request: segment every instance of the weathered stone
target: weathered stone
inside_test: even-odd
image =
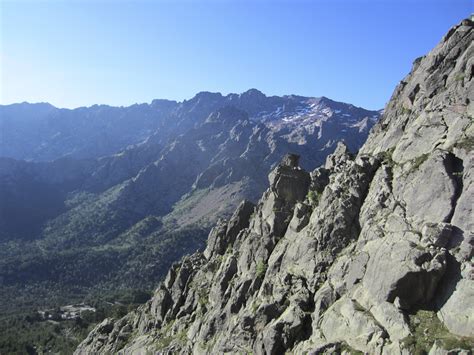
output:
[[[296,154],[288,154],[284,156],[282,160],[281,165],[287,166],[291,168],[298,168],[299,166],[299,162],[300,156]]]
[[[329,170],[326,169],[322,167],[320,167],[311,172],[311,181],[310,190],[315,191],[322,193],[322,192],[329,182]]]
[[[403,239],[388,240],[384,239],[370,242],[364,249],[370,255],[363,281],[364,286],[370,291],[374,298],[383,302],[387,301],[393,303],[397,297],[408,307],[418,304],[425,304],[431,300],[437,285],[444,273],[446,264],[444,253],[434,253],[417,246]]]
[[[336,294],[330,285],[326,283],[320,288],[319,288],[314,297],[315,309],[313,315],[315,321],[318,322],[321,316],[336,300]]]
[[[227,229],[227,224],[223,221],[219,221],[215,227],[211,231],[208,237],[207,246],[204,251],[204,255],[208,260],[214,253],[219,254],[224,254],[226,246],[225,241],[225,237]]]
[[[474,337],[474,327],[471,326],[474,324],[474,279],[461,279],[456,284],[454,290],[447,301],[442,307],[438,313],[438,316],[450,331],[461,336]]]
[[[406,181],[394,179],[394,184],[395,194],[399,196],[406,203],[406,212],[416,220],[420,226],[424,222],[430,222],[434,221],[447,222],[452,213],[452,200],[455,196],[456,190],[456,182],[450,178],[450,174],[446,168],[446,165],[449,160],[449,154],[442,152],[436,152],[431,155],[418,167],[413,170],[410,175],[410,179]]]
[[[453,229],[451,225],[446,223],[428,223],[423,226],[421,233],[422,233],[421,244],[428,246],[432,245],[436,247],[445,247],[448,243],[453,232]]]
[[[226,234],[227,238],[226,243],[228,247],[232,245],[238,233],[242,230],[248,227],[249,225],[250,218],[255,209],[255,205],[249,201],[244,200],[238,207],[230,219],[227,227]]]
[[[352,157],[346,145],[342,142],[338,142],[338,143],[334,152],[334,153],[328,156],[324,167],[329,170],[334,169],[343,165],[345,161],[350,160]]]
[[[357,350],[367,352],[372,352],[383,343],[383,338],[385,338],[384,330],[380,327],[372,316],[354,302],[344,296],[327,310],[321,322],[320,326],[326,340],[332,343],[345,341],[352,347]]]
[[[249,226],[250,218],[254,211],[255,205],[244,199],[233,214],[228,223],[221,221],[212,230],[209,235],[207,247],[204,252],[204,256],[209,260],[214,254],[223,255],[227,249],[232,247],[236,238],[238,233]]]

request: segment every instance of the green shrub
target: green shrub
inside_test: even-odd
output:
[[[402,114],[406,115],[410,115],[412,112],[412,110],[403,106],[402,105],[402,109],[401,110]]]
[[[414,354],[427,354],[435,342],[442,348],[446,350],[459,349],[464,349],[469,350],[474,348],[474,338],[464,337],[459,337],[450,333],[436,315],[436,313],[428,310],[419,310],[414,314],[409,316],[410,326],[412,334],[402,340],[403,347],[409,350]]]
[[[341,352],[345,352],[350,354],[351,355],[361,355],[364,353],[360,351],[354,349],[346,343],[344,341],[341,346]]]
[[[267,269],[267,265],[262,261],[259,261],[256,266],[256,276],[259,277],[263,277],[265,274]]]
[[[309,190],[311,191],[308,191],[307,198],[310,204],[314,207],[316,207],[319,203],[319,201],[321,197],[321,193],[313,190]]]
[[[395,147],[393,147],[389,149],[379,153],[378,155],[381,160],[390,166],[392,166],[392,167],[396,164],[393,160],[392,156],[395,149]]]
[[[428,159],[429,154],[423,154],[411,160],[411,164],[410,172],[415,171]]]
[[[474,149],[474,137],[468,137],[460,141],[455,144],[457,148],[463,149],[469,151]]]
[[[464,80],[465,74],[461,72],[462,73],[457,73],[455,76],[455,81],[460,81]]]

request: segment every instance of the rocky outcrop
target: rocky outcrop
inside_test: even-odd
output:
[[[206,252],[192,255],[173,267],[150,301],[136,311],[113,323],[108,320],[95,328],[77,350],[77,354],[93,352],[128,353],[233,353],[280,354],[286,352],[324,354],[358,351],[374,354],[406,354],[418,352],[441,354],[468,351],[474,346],[473,271],[473,179],[474,101],[473,92],[474,24],[467,19],[450,31],[433,51],[415,62],[412,71],[397,87],[384,115],[357,156],[352,156],[341,143],[323,166],[309,174],[299,168],[297,156],[288,156],[269,175],[270,186],[255,207],[247,202],[242,203],[229,222],[222,221],[211,231]]]

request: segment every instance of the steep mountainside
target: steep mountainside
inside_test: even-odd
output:
[[[335,149],[337,140],[344,140],[354,151],[360,148],[379,113],[322,98],[318,99],[293,96],[267,97],[255,89],[245,93],[227,95],[200,93],[190,100],[180,103],[156,100],[150,105],[137,105],[126,108],[99,106],[74,110],[59,110],[46,104],[36,105],[22,104],[0,107],[0,154],[36,160],[28,162],[0,156],[0,313],[5,314],[61,305],[82,300],[92,294],[102,296],[117,290],[150,290],[166,273],[172,263],[184,255],[203,248],[206,236],[219,217],[229,217],[242,199],[257,200],[267,186],[266,176],[286,152],[293,151],[305,156],[301,163],[308,169],[316,168]],[[11,328],[0,321],[0,331]],[[0,336],[0,352],[5,351]],[[112,152],[116,154],[97,157]]]
[[[474,24],[468,19],[452,29],[428,55],[415,61],[412,71],[396,88],[382,118],[357,156],[352,156],[344,145],[340,144],[324,165],[309,174],[299,167],[297,155],[289,155],[269,175],[270,185],[256,206],[244,201],[228,221],[220,221],[209,235],[206,250],[186,257],[170,269],[164,282],[160,284],[151,300],[137,310],[118,320],[107,319],[97,326],[77,349],[76,354],[101,353],[240,353],[273,354],[310,352],[316,354],[361,351],[369,353],[398,354],[420,353],[449,354],[445,349],[467,349],[466,354],[474,347],[474,279],[473,275],[474,225],[473,213],[474,135]]]
[[[268,97],[254,89],[241,94],[223,95],[210,93],[199,93],[193,99],[179,103],[155,99],[151,105],[137,105],[126,108],[96,106],[74,110],[59,110],[47,104],[20,104],[0,107],[0,123],[2,135],[0,154],[0,208],[0,240],[36,239],[44,235],[59,234],[83,239],[85,233],[94,242],[95,235],[103,233],[98,223],[120,229],[109,231],[113,236],[149,215],[163,216],[173,211],[174,205],[183,199],[169,221],[177,220],[182,227],[184,209],[188,221],[203,219],[212,223],[219,214],[231,212],[242,198],[257,199],[266,186],[265,177],[286,151],[294,151],[308,157],[303,162],[304,166],[311,169],[320,164],[335,147],[335,142],[342,139],[355,151],[359,149],[378,117],[378,112],[370,111],[324,98],[319,99],[294,96]],[[96,159],[74,159],[74,157],[89,156],[84,150],[94,151],[99,156],[141,140],[116,154]],[[51,162],[22,162],[1,156],[44,160],[57,157],[64,157]],[[207,199],[196,198],[204,190],[212,190]],[[101,140],[103,134],[114,140],[113,144]],[[44,234],[41,230],[46,223],[50,223]],[[74,224],[80,214],[81,226]],[[107,150],[95,149],[99,143]],[[229,202],[220,204],[212,203],[218,200]],[[138,134],[135,128],[146,129]],[[92,218],[99,213],[102,218]],[[30,155],[23,154],[21,148]],[[65,135],[69,143],[64,142]]]
[[[22,270],[14,257],[17,251],[26,249],[36,260],[40,254],[50,270],[40,278],[46,280],[55,269],[54,264],[58,252],[62,254],[72,250],[83,256],[96,250],[98,256],[110,251],[105,244],[110,244],[124,252],[124,243],[127,247],[125,259],[136,259],[135,248],[142,248],[140,240],[128,240],[135,229],[144,230],[140,234],[148,237],[154,233],[160,235],[159,240],[170,233],[186,229],[207,230],[220,217],[228,216],[243,198],[256,200],[265,189],[267,174],[288,150],[308,156],[303,162],[309,169],[318,166],[334,148],[336,140],[343,139],[354,149],[360,148],[378,114],[325,99],[310,99],[291,96],[283,98],[269,98],[254,89],[242,94],[223,97],[219,94],[201,93],[181,106],[187,106],[186,114],[178,114],[182,122],[194,119],[194,126],[178,136],[169,136],[167,143],[163,143],[164,132],[158,130],[143,142],[132,146],[114,155],[97,159],[81,159],[63,158],[50,162],[26,162],[0,157],[0,242],[6,243],[1,254],[8,257],[1,262],[0,277],[4,284],[26,283],[25,275],[34,276],[35,272]],[[224,106],[200,118],[223,100],[247,107],[247,112],[232,106]],[[203,236],[182,247],[188,252],[202,246]],[[298,131],[293,121],[304,119],[308,128],[305,132]],[[170,259],[156,259],[160,269],[165,270],[169,267]],[[301,103],[311,106],[303,113],[294,114]],[[259,109],[277,107],[271,120],[266,112]],[[294,103],[290,108],[283,109],[279,106],[288,101]],[[145,278],[155,279],[157,275],[155,271],[150,271]],[[254,120],[249,118],[249,113],[253,114]],[[261,122],[266,120],[274,126]]]
[[[176,104],[156,100],[150,105],[142,105],[148,110],[154,110],[167,117],[167,122],[142,142],[128,147],[117,154],[97,159],[81,159],[63,158],[50,162],[26,162],[0,157],[0,242],[41,240],[40,250],[63,249],[73,246],[103,245],[149,217],[159,217],[154,227],[161,229],[163,223],[170,229],[182,228],[197,221],[206,228],[220,216],[229,215],[242,198],[257,199],[266,187],[265,177],[286,151],[294,151],[309,157],[303,162],[309,169],[319,165],[334,148],[336,141],[342,139],[355,150],[359,149],[378,116],[377,112],[365,110],[326,99],[311,99],[293,96],[267,97],[254,89],[240,95],[232,94],[225,96],[219,94],[201,93],[191,100]],[[28,129],[37,127],[39,137],[42,130],[31,123],[36,120],[49,129],[61,129],[55,120],[94,129],[97,120],[115,126],[113,114],[103,116],[96,106],[63,112],[70,114],[85,111],[82,116],[52,118],[47,115],[57,111],[52,106],[20,104],[24,116],[12,117],[20,109],[14,105],[1,108],[8,113],[1,116],[3,121],[8,121],[14,131],[19,133],[23,122]],[[13,150],[7,139],[12,139],[19,145],[21,140],[9,136],[9,125],[1,133],[10,138],[0,141]],[[134,120],[143,113],[136,107],[123,109],[137,114],[123,120]],[[50,137],[44,143],[45,148],[63,144]],[[85,137],[87,132],[79,130],[73,134]],[[155,126],[162,121],[154,115]],[[305,124],[294,124],[299,120],[304,120]],[[168,111],[158,109],[164,105]],[[66,152],[58,154],[75,156]]]

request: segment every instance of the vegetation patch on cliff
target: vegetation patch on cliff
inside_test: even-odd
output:
[[[410,327],[413,334],[405,338],[402,341],[403,346],[408,349],[414,354],[427,354],[430,350],[435,342],[442,348],[446,350],[459,349],[469,350],[474,348],[474,339],[466,337],[459,337],[450,333],[438,318],[435,312],[424,310],[418,310],[416,313],[409,316]]]

